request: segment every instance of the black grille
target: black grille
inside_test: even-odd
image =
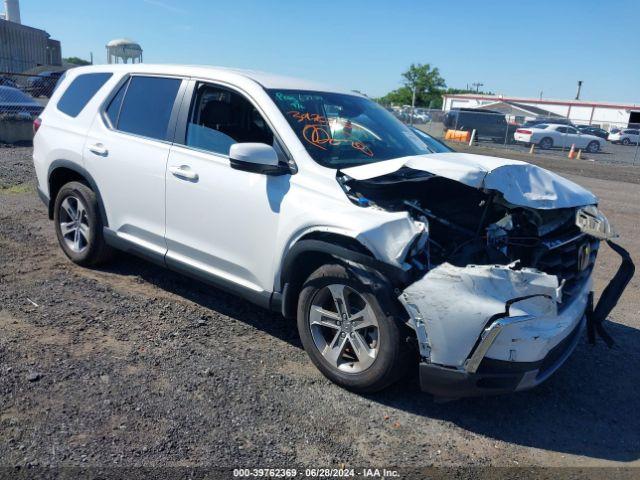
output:
[[[571,301],[572,297],[576,295],[590,276],[594,266],[600,241],[583,233],[576,227],[566,230],[560,234],[552,234],[543,239],[544,249],[535,266],[546,273],[558,276],[560,282],[565,281],[563,291],[563,304],[567,306]],[[579,269],[579,261],[580,251],[586,243],[590,248],[590,255],[588,265],[583,269]]]

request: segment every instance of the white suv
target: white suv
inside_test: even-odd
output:
[[[35,125],[34,156],[40,195],[48,207],[62,250],[75,263],[90,267],[108,259],[113,248],[128,251],[233,292],[257,304],[296,319],[301,340],[313,363],[331,380],[355,391],[373,391],[386,387],[407,371],[407,362],[419,362],[422,388],[437,395],[451,397],[525,389],[540,383],[559,367],[575,346],[591,303],[591,273],[600,240],[612,236],[607,220],[596,208],[596,196],[549,171],[518,161],[456,153],[422,132],[405,126],[384,109],[363,96],[304,81],[255,72],[219,68],[140,65],[80,67],[67,72]],[[618,285],[609,296],[615,301],[625,286]]]

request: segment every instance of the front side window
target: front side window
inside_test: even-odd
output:
[[[567,132],[570,134],[576,134],[578,133],[576,129],[569,127],[567,127]]]
[[[67,88],[57,103],[57,108],[64,113],[72,117],[77,117],[87,104],[112,75],[112,73],[91,73],[78,75]]]
[[[196,88],[187,128],[185,145],[223,155],[228,155],[232,144],[239,143],[264,143],[270,145],[274,145],[274,135],[264,119],[251,102],[238,93],[227,89],[207,84],[199,84]]]
[[[292,90],[269,90],[268,92],[313,159],[322,165],[335,169],[372,163],[395,158],[432,153],[424,142],[412,131],[382,107],[370,100],[359,96],[335,93]]]
[[[107,112],[113,127],[120,131],[160,140],[166,140],[168,131],[170,117],[181,81],[180,79],[156,77],[133,76],[129,81],[121,105],[116,109],[119,92],[108,107]],[[119,109],[119,114],[115,111]]]
[[[567,127],[557,127],[556,130],[557,132],[565,134],[567,133]]]

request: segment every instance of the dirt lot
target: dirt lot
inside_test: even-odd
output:
[[[305,357],[292,323],[236,298],[123,254],[108,268],[90,271],[71,264],[56,245],[53,227],[35,193],[29,148],[1,149],[0,159],[0,465],[119,465],[332,466],[342,463],[354,466],[507,465],[640,465],[640,372],[640,287],[637,275],[607,325],[617,344],[611,351],[601,342],[592,348],[583,340],[572,358],[550,381],[533,391],[493,398],[468,399],[446,404],[434,403],[430,396],[419,392],[414,372],[402,383],[381,394],[362,396],[347,392],[326,381]],[[640,192],[638,170],[589,163],[574,180],[594,190],[601,197],[601,205],[621,234],[621,242],[640,260]],[[604,246],[596,274],[596,285],[601,288],[617,267],[617,258]],[[580,164],[540,159],[547,166],[565,173],[576,171]]]

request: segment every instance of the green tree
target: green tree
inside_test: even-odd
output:
[[[82,66],[91,65],[91,62],[85,60],[78,57],[69,57],[67,58],[63,58],[63,62],[79,66]]]
[[[412,105],[413,96],[415,91],[415,105],[421,107],[439,108],[442,104],[442,100],[441,96],[446,86],[446,82],[441,76],[438,68],[433,67],[429,64],[416,64],[412,64],[407,71],[402,74],[404,86],[391,92],[378,100],[383,104]]]

